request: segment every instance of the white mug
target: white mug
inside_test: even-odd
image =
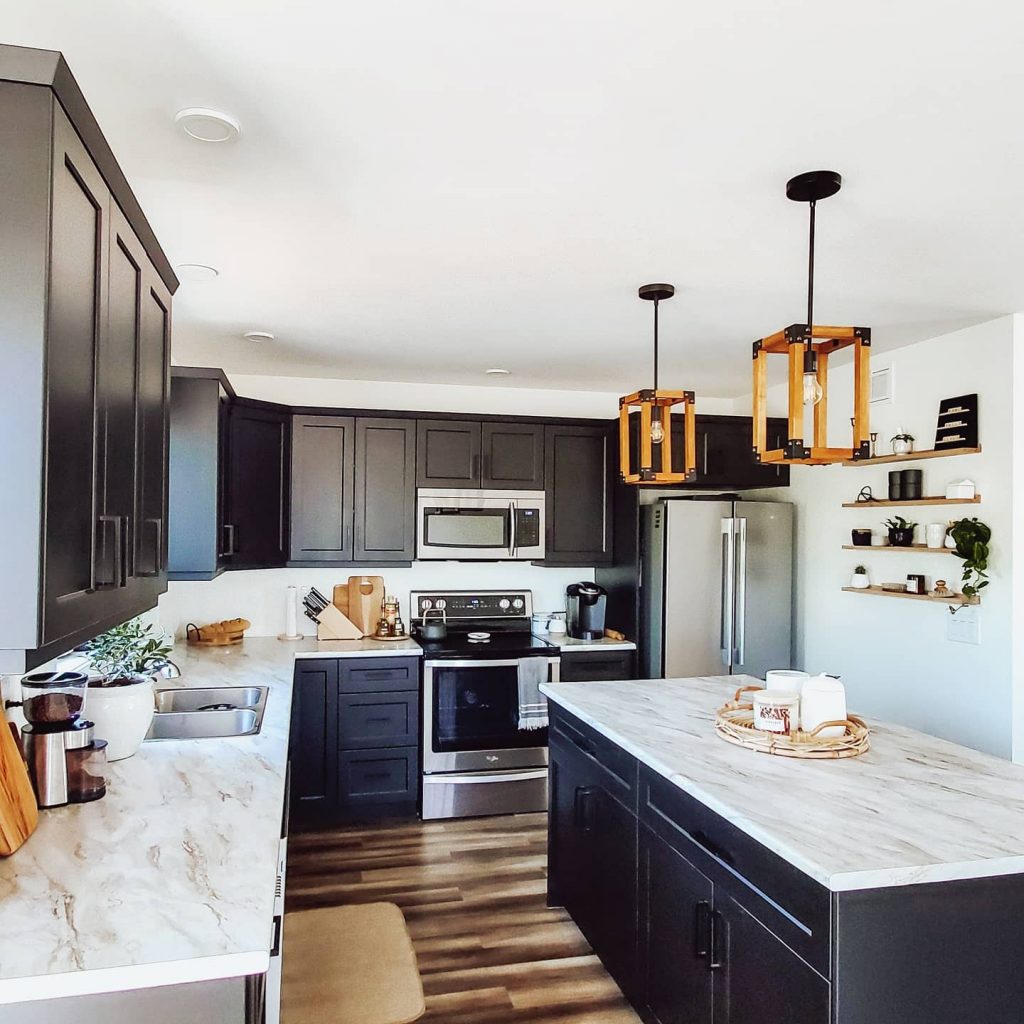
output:
[[[799,696],[805,682],[809,677],[808,673],[795,670],[771,670],[766,673],[766,689],[771,690],[778,690],[796,692]]]

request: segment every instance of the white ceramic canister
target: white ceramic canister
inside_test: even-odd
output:
[[[805,682],[801,697],[800,711],[801,727],[805,733],[809,733],[826,721],[844,721],[847,717],[847,710],[845,688],[839,678],[821,674],[810,678]],[[831,726],[818,733],[818,737],[829,738],[841,737],[845,731],[844,726]]]
[[[799,695],[805,682],[810,677],[807,672],[795,670],[771,670],[766,673],[766,689],[771,690],[778,690],[795,692]]]
[[[559,636],[565,635],[567,631],[566,620],[555,615],[549,621],[547,627],[549,634]]]
[[[943,548],[946,536],[947,524],[937,522],[927,524],[926,529],[926,544],[929,549],[939,549]]]
[[[753,721],[755,729],[780,734],[788,734],[799,727],[800,695],[793,691],[763,689],[754,692],[750,695],[753,706]]]

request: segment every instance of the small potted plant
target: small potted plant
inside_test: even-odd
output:
[[[897,516],[884,522],[888,529],[888,536],[890,545],[900,547],[910,547],[913,543],[914,533],[917,523],[908,521],[901,516]]]
[[[912,453],[915,439],[912,435],[903,431],[901,427],[900,432],[891,439],[893,454],[900,455],[908,454]]]
[[[866,568],[862,565],[857,565],[852,576],[850,586],[856,589],[869,589],[870,585],[870,580]]]
[[[146,624],[138,617],[99,635],[87,645],[87,651],[96,676],[90,680],[86,709],[87,718],[94,722],[96,736],[107,741],[107,759],[112,761],[130,757],[138,750],[150,726],[154,712],[154,673],[166,665],[171,648],[152,624]]]
[[[948,534],[955,543],[955,555],[963,560],[962,593],[969,598],[979,596],[981,590],[988,586],[987,572],[990,552],[991,528],[976,518],[963,518],[952,523]]]

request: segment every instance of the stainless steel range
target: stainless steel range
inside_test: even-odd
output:
[[[423,725],[423,819],[432,819],[545,810],[547,806],[547,728],[520,728],[520,677],[555,681],[559,678],[559,648],[531,634],[532,592],[505,590],[501,591],[428,591],[411,593],[412,628],[424,650]],[[445,639],[425,639],[418,633],[426,615],[426,621],[448,623]]]

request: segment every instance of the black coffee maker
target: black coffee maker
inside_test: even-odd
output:
[[[567,632],[569,637],[587,640],[595,640],[604,637],[607,594],[604,588],[592,582],[578,582],[567,587]]]

